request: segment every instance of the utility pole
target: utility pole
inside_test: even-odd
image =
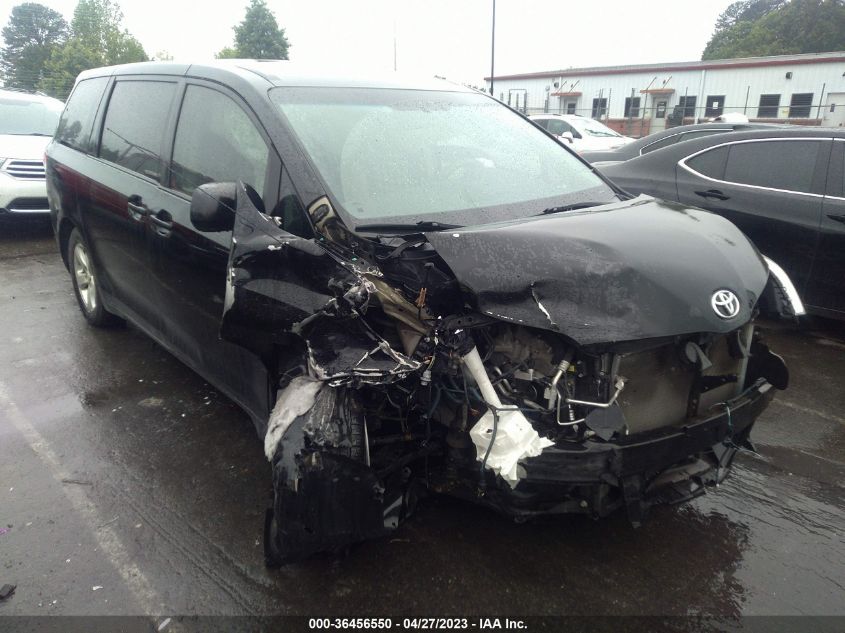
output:
[[[491,62],[490,85],[490,94],[494,95],[494,84],[495,52],[495,28],[496,6],[496,0],[493,0],[492,26],[491,47]]]

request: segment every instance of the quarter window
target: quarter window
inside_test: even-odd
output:
[[[741,143],[731,145],[725,172],[724,180],[732,182],[770,188],[809,193],[813,190],[812,186],[818,152],[822,143],[814,141],[767,141],[765,142]]]
[[[99,154],[102,158],[158,181],[161,173],[161,148],[170,108],[176,87],[175,83],[156,81],[120,81],[115,84],[105,117]]]
[[[211,182],[229,182],[242,181],[263,194],[269,154],[268,148],[262,137],[246,113],[232,99],[217,91],[200,86],[190,85],[187,89],[179,118],[174,146],[173,157],[169,186],[190,195],[200,185]]]
[[[103,93],[108,82],[108,77],[85,80],[78,83],[69,99],[59,122],[55,136],[57,141],[62,144],[83,151],[88,151],[92,125]]]
[[[723,146],[707,151],[687,160],[687,165],[695,171],[705,176],[715,179],[720,180],[724,179],[725,167],[727,161],[729,147]]]
[[[760,96],[758,112],[758,118],[777,118],[780,101],[780,94],[764,94]]]

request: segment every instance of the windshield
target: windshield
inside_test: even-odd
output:
[[[597,137],[620,137],[620,135],[611,129],[600,123],[592,119],[585,119],[573,120],[569,122],[581,132],[590,136]]]
[[[330,88],[278,88],[271,91],[271,99],[279,106],[336,199],[359,225],[389,219],[405,222],[426,218],[444,222],[493,221],[538,214],[552,204],[567,204],[581,199],[612,200],[615,193],[585,165],[553,139],[501,104],[483,95],[471,93],[392,89]]]
[[[57,103],[7,98],[0,97],[0,134],[33,135],[40,135],[53,136],[64,105],[57,101]]]

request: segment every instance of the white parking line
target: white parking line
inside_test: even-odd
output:
[[[72,475],[64,469],[58,457],[44,437],[40,434],[12,400],[4,383],[0,380],[0,414],[10,421],[49,470],[51,475],[62,490],[74,509],[87,524],[100,549],[108,558],[138,602],[138,606],[147,614],[157,614],[163,611],[164,603],[154,590],[152,584],[136,564],[107,520],[99,512],[96,506],[88,497],[83,486],[62,486],[62,480],[72,479]]]

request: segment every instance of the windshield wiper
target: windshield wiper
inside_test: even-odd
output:
[[[448,230],[462,228],[462,225],[448,224],[432,221],[420,221],[413,224],[391,223],[379,223],[356,225],[355,231],[381,231],[401,233],[404,232],[414,232],[431,231]]]
[[[53,137],[53,134],[44,133],[40,132],[34,132],[22,133],[18,132],[20,133],[7,133],[10,135],[33,136]]]
[[[584,202],[573,203],[568,205],[556,206],[547,208],[542,211],[543,214],[550,214],[599,206],[601,206],[613,203],[615,201],[582,201]]]

